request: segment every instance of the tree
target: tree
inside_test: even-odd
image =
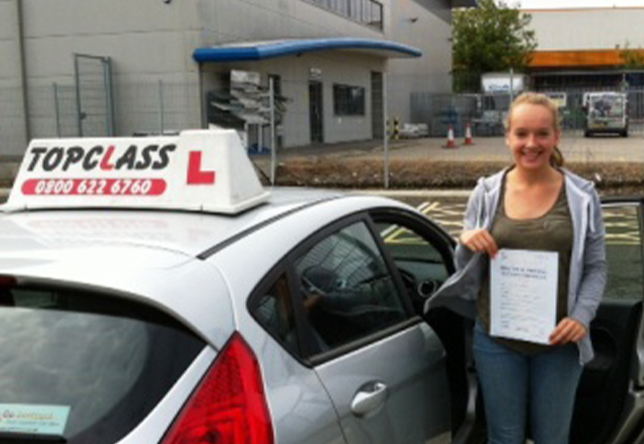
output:
[[[630,49],[630,42],[626,41],[624,45],[624,49],[619,53],[623,61],[623,65],[625,69],[638,70],[644,69],[644,56],[641,47],[638,47],[638,49]]]
[[[509,7],[504,1],[480,0],[477,8],[463,8],[455,10],[453,16],[453,57],[454,89],[458,92],[466,90],[480,90],[480,75],[487,72],[503,72],[512,68],[517,72],[524,72],[537,46],[534,30],[528,29],[531,19],[530,14],[521,13],[518,9]]]

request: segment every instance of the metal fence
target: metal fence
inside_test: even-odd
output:
[[[22,90],[18,87],[0,87],[0,159],[10,159],[22,156],[29,139],[90,136],[128,136],[160,133],[201,127],[201,115],[199,107],[199,86],[194,84],[162,82],[158,80],[150,82],[122,82],[113,88],[114,102],[113,115],[106,114],[112,112],[106,105],[102,82],[87,82],[83,87],[85,98],[81,105],[80,111],[76,85],[54,83],[49,85],[33,86],[29,88],[29,112],[30,134],[26,135]]]
[[[511,100],[509,94],[437,94],[417,92],[411,95],[411,122],[427,124],[431,136],[444,137],[447,133],[450,125],[457,136],[463,135],[467,124],[469,124],[474,134],[481,136],[498,136],[503,134],[503,126]],[[565,94],[565,101],[560,109],[562,129],[567,133],[583,135],[583,130],[586,122],[585,111],[583,107],[583,95],[591,90],[573,89],[546,92],[556,92]],[[635,134],[644,134],[644,89],[630,89],[628,93],[629,132]],[[609,87],[591,89],[594,92],[615,90]]]
[[[390,147],[384,143],[385,115],[389,118],[388,132],[393,133],[394,107],[387,99],[386,91],[402,87],[389,82],[389,88],[383,89],[383,76],[372,73],[371,77],[337,83],[317,81],[313,78],[297,80],[273,75],[277,104],[274,108],[277,134],[272,135],[267,121],[245,126],[239,118],[235,121],[229,114],[236,110],[248,118],[250,112],[239,107],[230,91],[204,91],[206,103],[205,110],[208,122],[248,130],[246,140],[249,151],[260,159],[270,152],[273,145],[281,161],[291,150],[311,156],[333,155],[352,151],[357,154],[383,158]],[[411,94],[410,117],[398,123],[425,123],[428,134],[436,139],[409,143],[400,140],[392,142],[392,156],[414,156],[436,159],[459,160],[467,150],[446,150],[442,148],[449,126],[453,125],[457,138],[463,138],[468,123],[479,140],[474,150],[485,159],[506,155],[503,144],[491,138],[489,147],[480,140],[486,137],[503,135],[503,124],[510,102],[508,94],[491,95],[467,94],[454,95],[416,92]],[[27,147],[28,138],[48,138],[108,135],[104,125],[97,135],[82,131],[83,107],[80,112],[76,85],[70,80],[67,84],[59,83],[29,87],[29,136],[25,124],[23,94],[19,87],[0,86],[0,159],[19,158]],[[130,82],[115,77],[113,88],[113,135],[120,136],[159,134],[201,127],[200,89],[197,83],[173,83],[156,79],[146,82]],[[561,109],[563,127],[568,136],[583,137],[585,117],[582,107],[583,90],[567,89],[565,106]],[[628,94],[631,133],[636,136],[644,135],[644,89],[631,89]],[[589,161],[614,159],[615,152],[604,152],[594,145],[588,148],[577,144],[566,143],[568,157]],[[105,91],[103,83],[95,81],[83,85],[90,97],[99,97]],[[256,112],[262,114],[266,107],[266,78],[261,86]],[[351,171],[360,181],[361,170]],[[96,106],[106,110],[104,100]],[[104,112],[99,121],[108,122]],[[249,99],[242,94],[237,100]],[[272,172],[267,163],[266,172]],[[336,106],[341,99],[343,106]],[[90,88],[98,88],[94,94]]]
[[[199,85],[188,83],[172,83],[158,80],[151,82],[143,82],[120,84],[115,89],[115,109],[117,134],[121,136],[172,133],[185,129],[201,128],[201,116],[199,92]]]

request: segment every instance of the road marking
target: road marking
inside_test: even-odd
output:
[[[381,233],[386,244],[396,244],[419,245],[423,245],[427,243],[414,233],[408,230],[407,228],[396,225],[392,225]],[[425,215],[427,215],[441,204],[438,202],[429,202],[427,201],[420,204],[416,209]],[[390,231],[394,231],[391,234]]]
[[[603,215],[606,232],[606,241],[607,245],[616,246],[635,246],[640,245],[641,239],[639,222],[636,215],[629,212],[610,210],[605,210]],[[444,204],[439,201],[425,201],[416,208],[437,223],[447,231],[453,237],[458,237],[463,228],[463,223],[462,219],[466,208],[466,203],[454,203]]]

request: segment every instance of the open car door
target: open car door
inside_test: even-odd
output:
[[[603,212],[606,229],[606,243],[608,267],[608,281],[605,294],[595,319],[591,325],[591,334],[596,356],[584,369],[578,391],[571,436],[571,444],[596,444],[639,443],[644,442],[644,340],[642,328],[642,301],[644,297],[644,280],[642,232],[642,199],[612,199],[604,200]]]
[[[440,340],[445,352],[445,366],[450,397],[449,407],[446,403],[443,408],[449,408],[451,420],[451,436],[448,442],[452,444],[471,442],[477,432],[475,417],[476,382],[472,372],[470,347],[468,337],[472,323],[464,318],[444,308],[433,309],[430,313],[423,313],[425,300],[431,296],[454,271],[453,254],[455,242],[446,231],[425,217],[402,211],[383,211],[371,212],[375,228],[382,242],[382,250],[386,252],[395,274],[397,274],[413,304],[415,312],[423,318]],[[436,399],[428,399],[427,404],[435,404]]]

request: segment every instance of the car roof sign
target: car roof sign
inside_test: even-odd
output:
[[[177,136],[161,137],[47,139],[33,140],[27,150],[7,202],[2,208],[3,211],[54,208],[153,208],[235,214],[267,201],[270,195],[262,186],[236,132],[232,130],[185,130]]]

